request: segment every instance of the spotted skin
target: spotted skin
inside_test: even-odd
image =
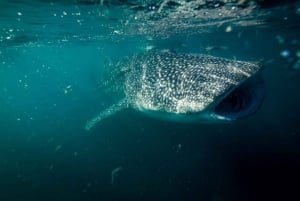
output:
[[[245,80],[254,74],[260,69],[259,65],[252,63],[232,60],[199,54],[191,54],[164,52],[149,52],[144,54],[140,54],[133,57],[128,64],[129,71],[126,77],[125,86],[125,92],[128,102],[135,108],[142,111],[156,111],[179,114],[193,113],[200,112],[235,88]]]
[[[99,122],[108,117],[125,108],[130,107],[143,112],[150,113],[154,116],[164,119],[186,121],[204,119],[209,121],[213,119],[224,120],[233,120],[229,119],[225,116],[221,116],[208,109],[212,108],[222,101],[225,97],[250,77],[256,73],[261,69],[260,65],[253,63],[230,60],[206,55],[163,52],[147,52],[142,54],[138,54],[134,56],[127,62],[120,67],[120,74],[125,75],[125,80],[121,85],[122,90],[125,94],[125,98],[107,108],[92,119],[86,122],[85,130],[89,130]]]

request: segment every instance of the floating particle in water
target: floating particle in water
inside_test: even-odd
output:
[[[299,16],[300,14],[300,8],[298,8],[296,12]]]
[[[300,58],[300,51],[299,49],[296,53],[296,57],[299,58]]]
[[[115,177],[119,174],[117,173],[122,170],[122,166],[118,167],[112,170],[111,175],[111,184],[113,185],[115,181]]]
[[[70,85],[66,86],[63,90],[65,94],[66,94],[72,91],[72,87],[73,86]]]
[[[54,152],[55,152],[59,151],[62,147],[62,145],[57,145],[54,150]]]
[[[156,7],[151,5],[148,7],[148,9],[149,11],[157,9],[156,8]]]
[[[150,45],[146,47],[145,50],[148,51],[154,48],[154,46]]]
[[[113,33],[121,35],[120,34],[122,33],[120,31],[116,30],[114,30]]]
[[[226,50],[229,48],[226,46],[208,46],[204,48],[206,51],[221,50]]]
[[[295,64],[291,67],[296,70],[300,70],[300,59],[299,59],[294,63]]]
[[[182,147],[182,144],[179,143],[176,147],[175,145],[175,152],[177,152],[177,153],[181,151]]]
[[[76,152],[73,153],[74,157],[75,157],[79,154]]]
[[[63,11],[63,15],[65,15],[66,17],[67,13],[66,11],[65,11]]]
[[[227,31],[227,33],[232,31],[232,27],[231,26],[227,26],[225,30],[226,33]]]
[[[290,55],[290,51],[288,50],[285,50],[281,51],[280,55],[285,58],[288,58]]]
[[[22,13],[21,12],[17,12],[18,17],[19,16],[22,16]]]
[[[21,118],[17,118],[17,121],[21,121]]]

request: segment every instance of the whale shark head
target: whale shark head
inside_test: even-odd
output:
[[[211,116],[216,119],[221,120],[227,120],[231,121],[248,117],[254,114],[261,106],[263,102],[265,95],[265,87],[264,82],[259,74],[253,78],[246,81],[236,88],[230,93],[221,100],[220,103],[215,106],[213,111],[211,111]]]
[[[253,114],[258,110],[263,100],[264,94],[264,82],[255,75],[262,69],[260,64],[248,62],[231,60],[207,55],[164,52],[148,52],[144,54],[136,55],[129,63],[131,69],[126,79],[125,86],[125,91],[127,98],[132,106],[136,109],[161,119],[166,119],[184,121],[229,121],[244,118]]]

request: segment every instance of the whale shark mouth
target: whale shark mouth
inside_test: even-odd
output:
[[[265,85],[263,80],[260,77],[258,78],[248,80],[235,89],[224,98],[221,101],[214,109],[214,116],[218,119],[223,120],[227,120],[231,121],[240,119],[245,118],[257,112],[262,104],[265,96]]]

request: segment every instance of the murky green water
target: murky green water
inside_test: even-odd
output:
[[[225,4],[221,1],[45,1],[1,0],[0,8],[0,200],[10,200],[42,201],[109,200],[207,200],[216,201],[249,200],[299,200],[298,188],[293,183],[299,181],[300,154],[299,97],[300,75],[299,67],[300,51],[300,6],[299,1],[269,6],[240,1]],[[88,132],[84,130],[85,122],[119,98],[98,87],[104,82],[103,77],[108,70],[114,69],[121,60],[136,53],[151,50],[208,54],[231,59],[262,62],[265,67],[263,74],[267,93],[264,103],[256,114],[248,118],[230,123],[208,124],[188,124],[154,119],[132,109],[127,109],[108,118]]]

